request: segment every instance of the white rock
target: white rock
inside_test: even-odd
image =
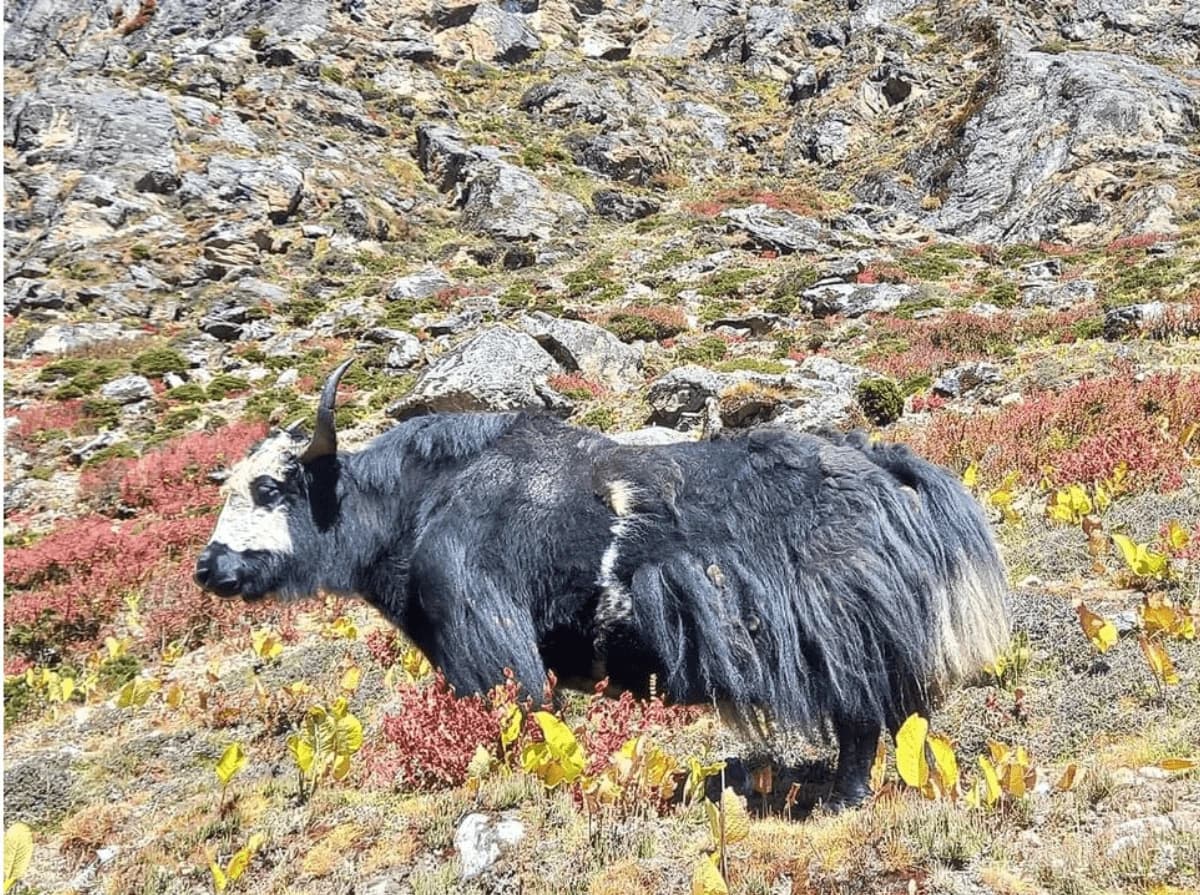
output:
[[[503,851],[514,846],[523,839],[525,832],[524,823],[512,818],[496,819],[484,814],[474,813],[465,817],[455,834],[454,842],[461,861],[463,879],[469,879],[475,877],[487,870],[499,859]]]

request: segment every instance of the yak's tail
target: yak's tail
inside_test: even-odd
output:
[[[943,686],[977,675],[985,666],[994,662],[1008,646],[1010,635],[1006,598],[1008,592],[1005,575],[988,523],[978,503],[950,472],[921,458],[900,444],[870,441],[858,432],[831,438],[857,448],[875,464],[890,474],[903,486],[913,490],[931,540],[920,547],[937,573],[933,607],[938,620],[932,681]]]

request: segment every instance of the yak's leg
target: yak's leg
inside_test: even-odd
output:
[[[505,681],[505,669],[511,669],[524,694],[540,703],[546,683],[546,671],[538,650],[537,636],[528,605],[522,605],[481,570],[459,567],[446,562],[449,554],[443,553],[436,561],[414,564],[413,576],[423,617],[419,629],[411,632],[432,663],[440,669],[459,695],[487,692],[490,688]]]
[[[831,810],[838,811],[859,805],[870,797],[870,771],[875,757],[881,729],[878,723],[835,719],[835,730],[839,751],[832,792],[825,805]]]

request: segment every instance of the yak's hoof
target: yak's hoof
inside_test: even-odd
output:
[[[845,810],[859,807],[871,798],[872,793],[868,785],[861,786],[837,787],[822,803],[822,808],[829,813],[839,813]]]

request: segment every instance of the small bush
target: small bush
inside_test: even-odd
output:
[[[594,407],[578,417],[578,423],[583,426],[603,432],[613,431],[617,426],[619,422],[617,414],[612,408],[604,407]]]
[[[186,383],[171,389],[166,392],[166,397],[171,400],[187,403],[199,403],[207,400],[208,396],[203,386],[196,383]]]
[[[724,358],[728,350],[728,344],[718,336],[707,336],[698,342],[689,345],[677,347],[675,352],[676,360],[683,364],[689,364],[710,365]]]
[[[677,335],[687,329],[687,323],[682,311],[677,308],[664,305],[653,305],[642,307],[632,307],[609,313],[600,320],[601,324],[625,342],[642,341],[660,341]]]
[[[899,387],[893,380],[885,378],[875,378],[861,381],[855,388],[856,399],[865,416],[876,425],[887,425],[899,419],[903,413],[904,397]]]
[[[142,352],[133,359],[131,366],[134,372],[147,377],[160,378],[169,373],[184,374],[189,368],[189,363],[180,353],[172,349],[160,348]]]

